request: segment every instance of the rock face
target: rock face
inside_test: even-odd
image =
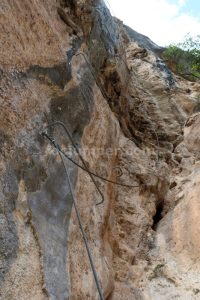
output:
[[[45,130],[77,164],[83,165],[61,125],[46,127],[56,121],[62,121],[67,127],[88,168],[108,181],[95,178],[97,188],[87,173],[66,159],[64,163],[69,173],[80,214],[104,297],[108,300],[187,299],[200,299],[200,230],[200,199],[200,114],[197,109],[199,104],[200,83],[187,81],[172,73],[161,58],[162,49],[147,38],[124,26],[121,21],[113,18],[102,0],[37,1],[1,0],[1,27],[2,45],[1,49],[0,150],[0,299],[62,300],[71,299],[99,299],[93,276],[78,224],[64,168],[58,153],[40,133]]]

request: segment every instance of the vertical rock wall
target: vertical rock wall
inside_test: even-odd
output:
[[[89,169],[103,177],[121,184],[117,185],[96,178],[99,188],[105,197],[102,205],[95,205],[102,199],[87,173],[66,160],[81,217],[105,299],[186,299],[198,299],[200,278],[195,269],[199,266],[198,220],[199,170],[199,113],[192,115],[199,95],[199,84],[190,82],[178,77],[170,71],[159,56],[163,50],[147,38],[124,26],[119,20],[113,19],[103,1],[10,1],[2,0],[1,5],[1,29],[3,46],[1,50],[0,153],[0,299],[99,299],[73,207],[64,169],[59,157],[50,144],[39,134],[44,130],[59,143],[63,149],[72,149],[62,127],[45,127],[55,121],[60,121],[66,124]],[[76,162],[81,163],[74,150],[69,153]]]

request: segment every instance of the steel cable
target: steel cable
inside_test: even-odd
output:
[[[89,260],[92,271],[96,285],[98,292],[100,300],[104,300],[104,299],[100,284],[94,264],[92,256],[88,243],[87,239],[82,223],[80,215],[75,198],[74,192],[73,191],[69,174],[64,162],[63,155],[57,145],[55,145],[55,146],[60,157],[66,173],[67,177],[68,184],[72,198],[79,226],[82,236],[85,246]]]
[[[91,64],[88,60],[86,56],[83,52],[79,51],[75,56],[77,56],[82,55],[94,79],[96,84],[99,88],[104,98],[108,100],[109,102],[111,99],[112,98],[108,96],[107,93],[102,85],[97,81],[97,77],[95,75],[93,68]]]
[[[54,147],[59,149],[59,150],[68,160],[81,169],[89,174],[90,174],[104,181],[117,185],[130,188],[135,188],[140,186],[138,185],[130,185],[121,183],[107,179],[102,176],[95,173],[89,170],[89,169],[82,166],[78,163],[76,162],[63,151],[58,144],[56,144],[54,140],[45,132],[42,132],[42,135],[46,137],[53,145]],[[99,204],[100,203],[96,204],[99,205]]]
[[[53,127],[57,125],[62,126],[62,127],[65,131],[69,139],[75,150],[82,162],[85,169],[86,170],[87,170],[87,166],[84,159],[80,153],[78,148],[75,143],[67,127],[64,123],[60,121],[56,121],[48,125],[47,128],[49,127]],[[94,174],[93,176],[92,172],[88,172],[89,175],[96,188],[102,199],[97,205],[99,205],[103,203],[104,201],[104,196],[100,189],[99,188],[94,178],[93,179]],[[56,146],[56,144],[53,143],[54,146]],[[52,141],[50,138],[49,140],[52,142]],[[63,154],[65,155],[64,152]],[[70,160],[68,157],[67,158]],[[75,163],[74,161],[73,163]]]

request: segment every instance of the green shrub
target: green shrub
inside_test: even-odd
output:
[[[172,69],[179,74],[188,76],[188,75],[196,78],[200,78],[200,36],[199,34],[196,38],[192,38],[188,34],[183,42],[176,45],[169,45],[165,50],[163,54],[164,58],[165,58]]]

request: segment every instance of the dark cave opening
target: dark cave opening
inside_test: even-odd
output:
[[[156,210],[156,212],[154,216],[153,217],[153,222],[152,229],[155,230],[157,229],[158,224],[163,217],[162,213],[163,211],[163,203],[161,202],[157,205]]]

